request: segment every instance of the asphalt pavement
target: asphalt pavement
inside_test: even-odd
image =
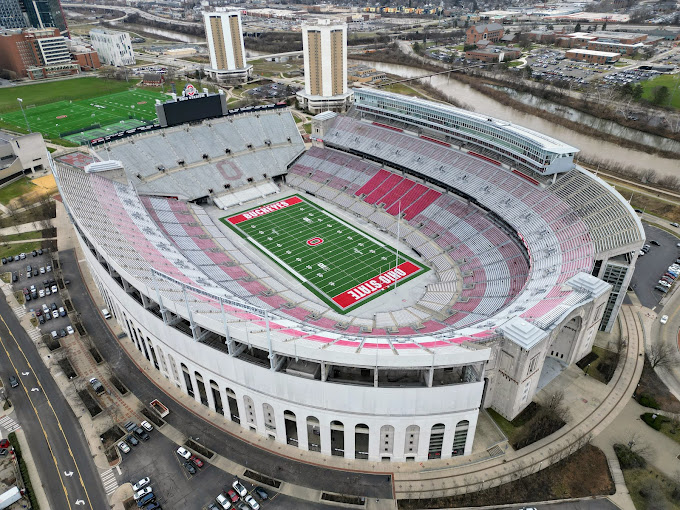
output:
[[[93,301],[82,279],[73,250],[60,251],[60,262],[64,278],[71,281],[69,288],[73,305],[79,312],[85,326],[102,356],[108,361],[114,374],[144,403],[160,397],[171,412],[165,419],[168,423],[188,436],[200,436],[201,444],[236,463],[275,479],[318,490],[375,498],[392,498],[392,477],[388,475],[345,471],[299,462],[279,456],[250,444],[202,419],[172,399],[166,398],[148,377],[140,371],[120,346]]]
[[[16,388],[9,388],[9,396],[15,407],[16,417],[22,427],[31,446],[31,450],[40,478],[32,483],[43,485],[51,508],[75,510],[85,509],[99,510],[110,508],[98,473],[84,438],[77,419],[53,379],[30,338],[19,322],[3,296],[0,301],[0,373],[6,382],[9,375],[17,375],[21,384]]]
[[[654,287],[670,265],[680,256],[680,249],[676,245],[680,240],[668,232],[643,222],[646,238],[646,243],[651,245],[648,253],[638,259],[630,285],[643,306],[652,309],[656,307],[664,294],[660,291],[654,289]],[[649,242],[655,240],[662,246],[657,246]],[[677,232],[680,236],[680,228]]]

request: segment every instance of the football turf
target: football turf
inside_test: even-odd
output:
[[[97,123],[103,128],[131,119],[136,119],[140,121],[152,122],[157,118],[155,108],[155,100],[160,99],[164,101],[169,97],[159,92],[142,90],[132,90],[75,101],[59,101],[52,103],[33,107],[29,104],[24,103],[24,112],[17,110],[0,115],[0,120],[26,130],[26,122],[24,114],[32,131],[41,133],[47,137],[53,138],[64,137],[81,130],[87,130]]]
[[[298,195],[294,195],[235,215],[221,218],[224,223],[296,278],[331,307],[340,313],[345,313],[379,296],[388,290],[428,271],[427,267],[378,240]]]

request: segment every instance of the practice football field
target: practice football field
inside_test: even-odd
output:
[[[427,272],[428,268],[402,253],[397,254],[396,250],[300,196],[294,195],[220,220],[295,277],[336,311],[345,313],[380,295],[385,291]]]
[[[116,132],[126,128],[116,129],[115,124],[132,119],[139,121],[153,122],[156,118],[155,99],[167,100],[168,96],[159,92],[135,89],[77,101],[59,101],[52,103],[33,107],[29,104],[24,104],[24,111],[30,127],[33,132],[39,132],[50,138],[58,138],[82,130],[86,130],[98,123],[102,128],[113,125],[109,131]],[[16,110],[11,112],[0,115],[1,120],[26,130],[26,121],[21,110]]]

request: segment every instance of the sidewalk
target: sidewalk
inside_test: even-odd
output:
[[[16,225],[12,226],[13,227],[0,228],[0,235],[12,235],[16,234],[43,230],[45,227],[45,221],[39,222],[33,222]],[[54,219],[49,219],[49,225],[54,228],[56,220]],[[20,242],[26,242],[25,240]]]

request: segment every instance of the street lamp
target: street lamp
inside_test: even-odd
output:
[[[23,99],[21,98],[17,98],[21,108],[29,133],[33,133],[32,132],[24,110],[23,107]]]

